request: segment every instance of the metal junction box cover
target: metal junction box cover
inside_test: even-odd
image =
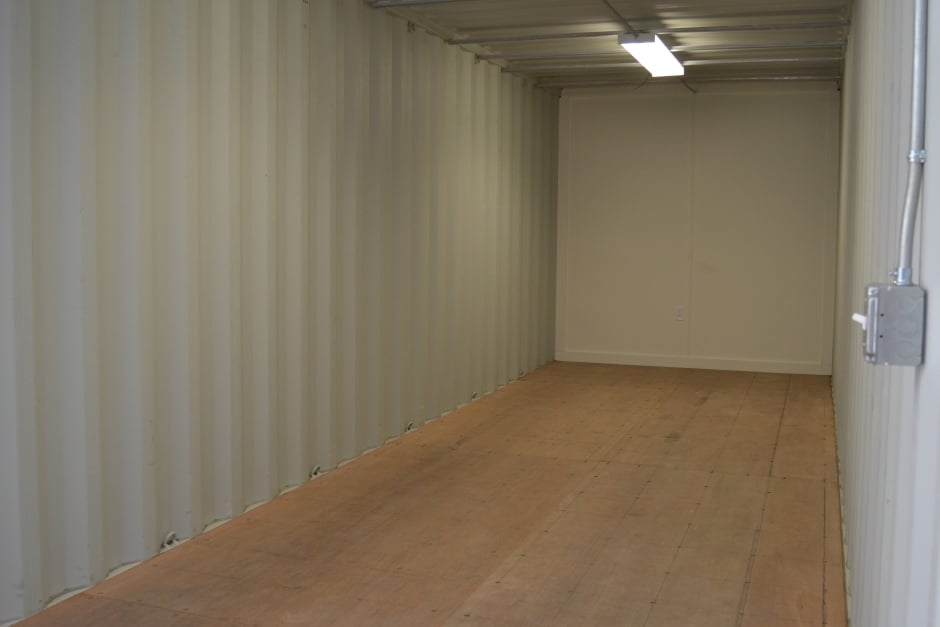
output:
[[[900,365],[920,365],[923,359],[925,306],[926,299],[925,292],[920,286],[900,286],[893,284],[870,284],[866,289],[867,328],[865,334],[865,358],[867,362],[875,364]]]

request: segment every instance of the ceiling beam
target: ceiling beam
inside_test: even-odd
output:
[[[839,48],[843,47],[845,42],[841,40],[827,40],[825,41],[795,42],[768,42],[736,44],[692,45],[678,45],[670,46],[670,50],[674,52],[728,52],[762,50]],[[565,58],[594,57],[598,58],[611,57],[619,57],[623,55],[623,51],[619,49],[610,51],[584,51],[551,53],[481,54],[477,56],[482,60],[522,61],[533,61]]]
[[[675,34],[721,32],[774,31],[783,30],[807,30],[838,29],[848,26],[847,21],[831,21],[829,22],[800,22],[796,23],[717,25],[710,26],[653,28],[648,31],[659,34]],[[548,40],[602,37],[622,34],[623,30],[614,30],[608,29],[600,31],[535,33],[486,37],[456,38],[448,40],[447,44],[456,45],[482,45],[496,43],[505,43]]]
[[[435,4],[445,4],[459,2],[465,2],[469,0],[372,0],[371,7],[375,9],[382,8],[394,8],[416,6]]]
[[[460,38],[450,39],[447,43],[451,45],[472,45],[483,44],[549,40],[600,37],[619,35],[625,31],[622,29],[608,29],[599,31],[538,33],[497,36],[492,37]]]
[[[843,8],[831,8],[805,9],[751,12],[721,12],[691,15],[674,15],[666,14],[638,16],[630,16],[625,19],[618,13],[616,18],[609,21],[579,24],[586,30],[600,30],[606,28],[613,22],[624,22],[628,20],[630,25],[639,24],[638,31],[653,30],[666,21],[680,20],[691,21],[741,20],[751,23],[757,23],[768,19],[787,18],[795,18],[799,21],[807,21],[824,15],[826,20],[849,21]],[[536,32],[552,25],[544,23],[530,23],[507,26],[488,26],[460,30],[465,37],[475,37],[478,33],[496,35],[500,30],[509,32],[523,30]]]
[[[692,27],[681,27],[652,29],[658,34],[675,34],[721,32],[767,31],[782,30],[804,30],[835,29],[847,27],[849,22],[842,20],[825,22],[807,22],[772,24],[757,24],[723,25]]]
[[[502,72],[518,74],[529,74],[550,73],[568,71],[576,71],[580,72],[589,71],[601,71],[632,68],[640,68],[644,67],[637,62],[623,61],[625,62],[596,64],[564,64],[520,67],[509,66],[502,68]]]
[[[678,45],[670,46],[670,50],[674,52],[725,52],[744,51],[790,49],[842,48],[846,43],[842,40],[826,40],[824,41],[796,42],[792,41],[786,42],[764,42],[737,44],[686,45]]]
[[[768,19],[788,18],[792,21],[808,22],[816,17],[816,21],[839,21],[850,22],[841,8],[823,8],[821,9],[790,9],[779,11],[743,12],[721,12],[680,16],[675,16],[668,13],[657,15],[633,15],[625,19],[618,13],[616,18],[609,21],[581,24],[587,30],[602,30],[614,22],[624,23],[629,20],[629,25],[640,24],[635,30],[651,32],[666,21],[681,20],[689,22],[698,22],[736,20],[741,20],[747,23],[758,23]],[[523,28],[536,31],[540,28],[550,27],[550,24],[539,24],[533,23],[524,25],[459,29],[465,37],[488,36],[497,36],[500,31],[510,32]],[[441,0],[447,2],[463,2],[468,0]],[[384,0],[371,0],[377,2]]]
[[[760,11],[751,11],[717,12],[695,16],[691,19],[741,19],[748,20],[778,18],[802,18],[812,16],[828,16],[841,19],[845,19],[845,10],[841,7],[823,7],[812,9],[808,8]],[[629,18],[633,21],[659,21],[663,19],[683,19],[682,16],[670,15],[668,11],[664,15],[644,18],[635,17]]]
[[[768,58],[708,59],[699,59],[684,61],[681,63],[686,66],[730,65],[747,64],[764,64],[787,63],[840,63],[844,60],[842,56],[827,56],[825,57],[788,57]]]
[[[825,57],[793,57],[759,58],[713,59],[701,59],[682,61],[682,66],[698,66],[754,64],[803,63],[834,63],[843,61],[842,56],[827,56]],[[509,65],[501,70],[508,73],[523,74],[535,74],[574,71],[582,72],[589,71],[601,71],[640,67],[640,63],[632,62],[622,62],[618,63],[584,64],[565,64],[515,67]]]
[[[843,78],[838,75],[783,75],[773,76],[743,75],[741,76],[695,78],[687,77],[637,80],[619,79],[611,79],[580,81],[538,81],[535,86],[546,89],[632,86],[637,88],[654,83],[679,83],[683,82],[694,83],[733,82],[766,82],[785,81],[817,82],[840,82]]]

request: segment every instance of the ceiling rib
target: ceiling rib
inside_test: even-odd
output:
[[[752,80],[817,80],[838,81],[844,67],[844,55],[851,13],[851,0],[661,0],[357,0],[388,11],[439,36],[449,44],[462,47],[480,60],[492,62],[505,71],[545,87],[611,85],[634,85],[647,74],[616,46],[616,36],[628,32],[658,33],[687,68],[685,77],[688,82]]]
[[[681,19],[743,19],[748,20],[752,19],[791,18],[827,15],[832,16],[845,17],[845,10],[841,8],[826,7],[820,8],[787,9],[756,11],[716,12],[705,15],[687,16]],[[630,21],[659,21],[663,16],[655,16],[653,17],[631,17]]]
[[[802,62],[803,63],[829,63],[841,61],[841,57],[827,56],[829,57],[796,57],[774,58],[746,58],[724,59],[699,59],[683,61],[683,66],[735,65],[740,64],[773,64]],[[504,72],[521,74],[542,73],[551,73],[569,71],[579,71],[590,70],[603,71],[635,67],[641,67],[639,63],[633,62],[622,62],[618,63],[590,64],[565,64],[515,67],[511,66],[503,68]]]
[[[841,75],[831,74],[829,75],[763,75],[724,77],[713,77],[673,79],[656,79],[657,82],[671,82],[675,83],[684,82],[692,83],[741,82],[791,81],[802,82],[837,82],[841,80]],[[649,83],[649,78],[642,80],[631,80],[565,81],[539,81],[536,86],[550,89],[571,88],[629,86],[640,87]]]
[[[753,64],[807,63],[831,63],[841,61],[842,56],[832,56],[820,57],[791,57],[769,58],[743,58],[721,59],[696,59],[684,61],[684,65],[693,66],[718,65]]]
[[[848,22],[843,20],[826,22],[765,24],[720,25],[710,26],[686,27],[665,27],[655,29],[657,33],[668,34],[707,33],[744,31],[804,30],[837,29],[848,27]]]
[[[685,27],[670,27],[650,28],[649,31],[659,34],[684,34],[757,31],[788,31],[834,29],[844,28],[849,24],[845,21],[830,22],[721,25]],[[453,45],[480,45],[517,42],[601,37],[622,34],[622,30],[608,30],[599,31],[536,33],[497,36],[491,37],[461,38],[450,39],[447,43]]]
[[[595,64],[579,64],[549,65],[525,67],[507,67],[503,68],[503,72],[520,74],[537,73],[551,73],[567,71],[579,71],[588,70],[605,71],[614,69],[637,68],[643,67],[637,62],[624,61],[626,62]]]
[[[845,44],[840,40],[830,40],[826,41],[796,42],[769,42],[730,44],[698,45],[674,45],[669,48],[674,52],[726,52],[768,50],[799,49],[840,48]],[[623,57],[623,52],[618,50],[610,52],[586,51],[543,53],[511,53],[501,54],[497,53],[477,55],[480,60],[525,61],[548,60],[554,59],[588,57],[594,58]]]
[[[600,31],[539,33],[510,35],[493,37],[463,38],[448,39],[447,43],[451,45],[476,45],[498,43],[506,43],[526,41],[538,41],[564,39],[571,39],[601,37],[607,36],[618,35],[624,32],[623,29],[611,29]]]
[[[765,20],[784,18],[807,18],[823,16],[827,16],[841,22],[848,22],[844,9],[828,8],[823,9],[773,10],[756,12],[752,11],[746,12],[696,14],[679,18],[673,18],[670,14],[623,17],[620,13],[616,13],[616,21],[632,25],[637,23],[654,25],[662,23],[666,20],[674,21],[678,19],[685,21],[728,20],[743,20],[753,22]],[[543,22],[523,25],[517,25],[507,26],[494,24],[483,27],[456,29],[467,37],[474,37],[477,33],[488,34],[494,34],[502,30],[519,30],[536,31],[547,27],[558,26],[560,24]],[[598,27],[602,28],[608,25],[608,21],[599,22],[593,21]],[[589,23],[580,23],[581,27],[588,29]],[[446,1],[469,1],[467,0],[442,0]]]
[[[437,4],[446,4],[469,1],[467,0],[372,0],[371,6],[375,9],[384,8],[406,7]]]
[[[795,42],[767,42],[731,44],[697,45],[675,45],[669,48],[673,51],[684,52],[724,52],[781,49],[808,49],[831,48],[841,48],[845,43],[840,40],[829,40],[825,41]]]

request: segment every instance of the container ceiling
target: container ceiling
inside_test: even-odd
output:
[[[374,9],[388,10],[439,35],[451,44],[458,45],[514,74],[530,78],[542,87],[562,87],[642,84],[648,80],[673,81],[677,79],[654,79],[617,44],[617,34],[632,31],[657,32],[686,68],[685,82],[769,80],[837,80],[841,79],[851,0],[370,0]]]

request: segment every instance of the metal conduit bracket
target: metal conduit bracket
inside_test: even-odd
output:
[[[909,153],[908,158],[909,163],[918,163],[922,164],[926,162],[927,158],[927,152],[924,148],[920,150],[913,150]]]
[[[912,278],[913,280],[912,268],[908,267],[904,268],[900,268],[893,270],[889,275],[894,278],[897,285],[905,286],[913,283]]]

